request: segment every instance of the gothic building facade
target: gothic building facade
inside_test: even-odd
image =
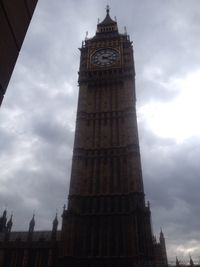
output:
[[[12,216],[7,223],[6,210],[0,220],[0,266],[5,267],[85,267],[104,267],[162,267],[167,266],[167,259],[164,235],[161,230],[159,243],[154,237],[152,231],[150,206],[145,202],[138,135],[136,113],[135,78],[133,47],[128,35],[119,33],[117,22],[111,19],[108,6],[105,19],[97,25],[96,35],[90,39],[86,39],[80,49],[81,53],[79,75],[79,94],[76,127],[73,154],[70,189],[67,209],[63,211],[61,231],[57,231],[57,215],[53,223],[52,231],[42,232],[34,232],[34,216],[31,221],[28,232],[12,232]]]

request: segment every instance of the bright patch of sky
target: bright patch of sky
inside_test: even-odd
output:
[[[199,101],[200,97],[200,70],[193,72],[189,73],[186,77],[182,77],[179,79],[175,79],[168,84],[168,87],[174,87],[179,92],[173,100],[168,102],[164,102],[152,101],[142,106],[139,110],[139,117],[146,122],[148,126],[153,132],[155,134],[162,138],[170,138],[175,139],[177,143],[183,142],[187,138],[198,136],[200,135],[200,124],[198,123],[199,119],[200,109]]]

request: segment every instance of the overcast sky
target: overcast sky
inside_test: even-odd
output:
[[[200,133],[200,50],[200,0],[125,0],[121,1],[73,0],[39,0],[31,25],[27,34],[3,103],[0,112],[0,202],[2,211],[6,206],[9,214],[14,211],[14,230],[26,230],[34,209],[36,214],[36,229],[50,229],[56,210],[61,214],[63,204],[67,202],[67,198],[70,173],[78,90],[77,82],[80,53],[78,49],[88,30],[90,38],[95,34],[97,19],[105,18],[105,6],[110,3],[112,17],[116,16],[120,31],[124,32],[125,25],[134,45],[136,72],[137,107],[143,174],[146,198],[151,203],[153,230],[158,235],[161,226],[165,234],[169,258],[174,259],[176,255],[187,261],[189,253],[197,260],[200,255]]]

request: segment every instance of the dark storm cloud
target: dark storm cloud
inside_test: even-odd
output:
[[[98,17],[103,20],[105,14],[105,7],[108,2],[111,6],[111,16],[116,15],[121,33],[125,24],[134,46],[135,56],[138,111],[149,101],[164,103],[172,101],[180,92],[174,80],[183,78],[189,73],[199,69],[200,55],[199,51],[200,41],[199,33],[200,15],[200,2],[184,0],[180,1],[145,0],[125,1],[98,1],[94,0],[58,1],[47,0],[39,2],[21,52],[0,113],[0,164],[1,174],[0,201],[2,208],[7,206],[9,211],[14,210],[14,229],[27,229],[29,220],[34,209],[36,213],[36,229],[49,229],[56,210],[61,214],[63,204],[66,203],[69,184],[78,90],[77,84],[79,61],[79,48],[87,30],[90,38],[94,33]],[[141,150],[146,198],[150,200],[152,207],[152,216],[155,232],[162,226],[166,235],[167,244],[170,257],[174,257],[177,252],[183,255],[184,251],[179,250],[179,246],[191,247],[195,245],[199,248],[199,220],[200,208],[199,179],[200,169],[198,161],[200,157],[200,140],[192,138],[178,144],[172,139],[160,138],[151,132],[139,115],[139,123]],[[198,252],[193,250],[189,252],[197,256]]]

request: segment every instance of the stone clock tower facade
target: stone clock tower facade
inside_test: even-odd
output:
[[[135,77],[133,51],[132,43],[127,34],[119,34],[117,23],[111,19],[108,7],[105,20],[97,25],[97,32],[93,38],[85,40],[82,46],[79,75],[79,95],[70,187],[68,207],[63,213],[62,229],[58,231],[58,219],[56,215],[53,221],[51,231],[35,231],[35,215],[30,221],[28,231],[17,232],[12,230],[13,221],[12,214],[8,221],[6,209],[0,217],[0,267],[167,267],[167,258],[164,234],[160,232],[160,242],[157,242],[151,231],[150,207],[145,202],[139,145],[136,114]]]
[[[107,14],[104,20],[97,25],[96,35],[90,39],[86,39],[80,50],[81,54],[79,76],[79,96],[73,157],[68,207],[63,214],[62,240],[63,244],[61,255],[63,263],[68,262],[69,266],[110,266],[116,267],[155,266],[153,239],[151,228],[150,209],[145,203],[138,136],[136,113],[135,80],[133,49],[132,44],[127,34],[119,34],[117,22],[112,20],[109,14],[109,8],[107,8]]]

